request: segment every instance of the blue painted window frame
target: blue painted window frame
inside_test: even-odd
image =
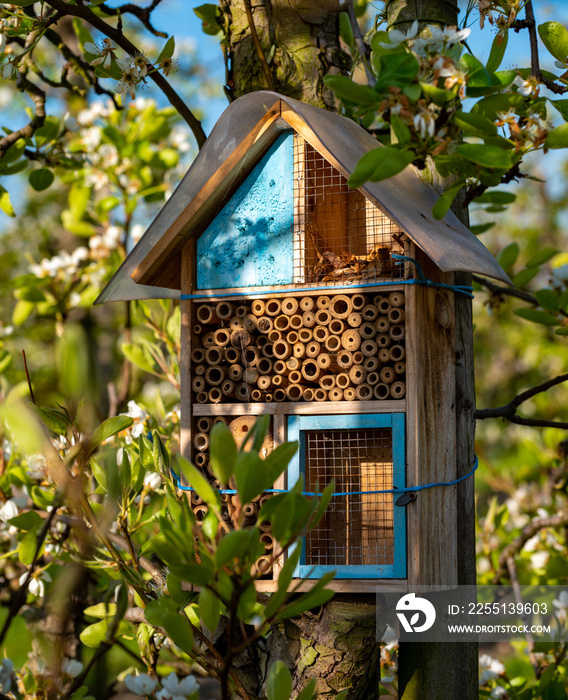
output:
[[[288,487],[293,486],[299,478],[303,478],[305,466],[302,462],[305,450],[304,435],[305,431],[325,429],[392,428],[393,488],[404,488],[406,484],[405,479],[405,413],[386,413],[380,414],[336,415],[314,416],[294,415],[288,417],[288,441],[299,441],[299,449],[288,467]],[[300,562],[294,573],[294,577],[317,578],[330,571],[336,571],[336,579],[406,579],[406,507],[395,506],[393,498],[394,560],[393,565],[373,566],[367,565],[313,566],[305,563],[305,550],[303,542]]]

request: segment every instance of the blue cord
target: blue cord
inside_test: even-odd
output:
[[[406,261],[413,263],[418,275],[418,279],[404,280],[393,280],[385,282],[378,282],[359,284],[330,286],[330,291],[366,288],[399,285],[421,285],[440,288],[464,294],[473,299],[473,287],[462,285],[450,285],[439,282],[435,282],[426,278],[418,261],[407,256],[392,254],[395,264],[399,265]],[[268,290],[260,290],[256,291],[252,289],[242,292],[234,292],[217,294],[181,294],[180,299],[187,300],[234,297],[248,297],[257,295],[290,294],[301,292],[320,292],[327,288],[320,287]]]
[[[465,475],[455,480],[448,482],[440,482],[428,484],[420,486],[401,488],[396,488],[385,490],[369,491],[347,492],[341,492],[333,493],[331,497],[342,496],[371,495],[380,494],[398,494],[416,492],[439,486],[453,486],[473,475],[478,467],[478,459],[475,455],[474,468]],[[183,491],[195,491],[192,487],[182,485],[179,475],[170,467],[171,472],[177,487]],[[263,493],[272,493],[277,494],[290,492],[290,490],[284,489],[266,489]],[[232,495],[237,494],[237,490],[226,489],[224,490],[219,490],[219,494],[224,494]],[[311,497],[321,496],[322,495],[314,492],[302,492],[301,495]]]

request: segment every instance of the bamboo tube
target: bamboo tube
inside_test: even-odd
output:
[[[388,299],[380,296],[375,298],[374,303],[378,310],[381,315],[386,315],[390,309],[391,305]]]
[[[292,370],[297,370],[301,367],[301,363],[299,359],[294,356],[290,356],[286,361],[286,366],[289,371]]]
[[[224,353],[224,359],[230,364],[234,364],[240,362],[241,358],[241,351],[235,348],[231,347],[226,347]]]
[[[286,395],[289,401],[298,401],[302,398],[303,392],[303,387],[299,384],[290,384],[286,389]]]
[[[216,416],[213,420],[213,426],[220,422],[226,424],[224,425],[228,425],[230,419],[228,419],[222,416]]]
[[[371,371],[367,373],[366,379],[366,383],[371,386],[374,386],[380,382],[380,376],[378,372],[376,371]]]
[[[221,301],[216,304],[215,311],[217,317],[221,320],[229,320],[234,314],[234,304],[230,302],[226,301]]]
[[[257,381],[257,385],[261,390],[266,391],[269,389],[272,383],[272,379],[270,376],[264,375],[259,376],[259,377]]]
[[[376,356],[378,350],[377,343],[372,340],[364,340],[361,345],[361,353],[366,357]]]
[[[362,401],[366,401],[372,399],[373,395],[373,390],[371,386],[367,383],[363,383],[356,387],[356,391],[357,399]]]
[[[221,387],[221,391],[224,396],[233,396],[236,390],[236,386],[235,382],[229,379],[223,381]]]
[[[274,546],[274,540],[273,536],[269,533],[262,533],[259,538],[266,550],[272,550]]]
[[[290,325],[290,321],[289,316],[285,315],[286,314],[281,314],[275,318],[274,323],[274,328],[282,332],[287,331]]]
[[[404,305],[404,296],[403,292],[393,292],[389,294],[388,299],[392,307],[400,307]]]
[[[303,318],[302,316],[298,314],[293,314],[295,315],[290,316],[290,328],[296,331],[298,331],[303,325]]]
[[[349,376],[350,380],[353,385],[358,385],[363,383],[366,375],[363,365],[353,365],[349,371]]]
[[[305,379],[309,381],[316,382],[320,375],[321,371],[314,359],[308,359],[303,362],[301,370],[302,375]]]
[[[405,383],[401,381],[395,381],[390,386],[390,394],[393,399],[401,399],[405,396],[406,388]]]
[[[318,309],[326,309],[329,307],[330,303],[330,297],[328,296],[317,296],[316,299],[316,305]]]
[[[389,330],[389,335],[392,340],[397,341],[402,341],[405,337],[405,326],[402,324],[397,324],[391,326]]]
[[[293,355],[296,359],[300,359],[306,356],[306,344],[299,342],[294,344],[293,349]]]
[[[205,358],[205,353],[203,349],[201,348],[196,348],[191,352],[191,357],[192,363],[199,364],[204,362]]]
[[[284,360],[288,358],[292,353],[292,349],[290,345],[286,341],[282,340],[278,340],[278,341],[274,343],[273,348],[274,357],[278,359]]]
[[[251,576],[259,576],[267,575],[271,572],[272,568],[271,561],[270,557],[266,556],[261,556],[252,567],[251,572]]]
[[[315,304],[314,299],[311,297],[302,297],[299,302],[299,306],[302,311],[310,311],[314,308]]]
[[[251,341],[251,337],[249,333],[243,328],[235,330],[231,333],[231,345],[236,348],[241,349],[245,348],[249,345]]]
[[[330,389],[328,393],[328,397],[329,401],[339,401],[343,400],[344,396],[344,391],[338,387],[334,387]]]
[[[341,389],[345,390],[350,384],[350,377],[348,373],[340,373],[336,375],[336,386]]]
[[[309,328],[301,328],[298,333],[298,340],[303,343],[307,343],[308,342],[312,339],[313,335],[313,331]]]
[[[214,322],[214,308],[206,304],[196,304],[196,318],[201,324],[206,325]]]
[[[305,328],[312,328],[316,323],[315,314],[310,311],[305,311],[302,315],[302,323]]]
[[[273,358],[274,354],[273,353],[273,347],[272,343],[268,343],[263,346],[261,350],[263,355],[264,356],[268,358]]]
[[[208,392],[208,401],[213,404],[220,403],[222,399],[222,394],[219,388],[215,387],[212,387]]]
[[[403,360],[405,357],[405,347],[402,345],[393,345],[390,349],[390,360],[395,361]]]
[[[390,361],[390,353],[388,348],[381,348],[378,353],[378,358],[381,363],[385,363]]]
[[[390,328],[391,324],[387,316],[379,316],[375,322],[375,328],[378,333],[382,334],[387,333]]]
[[[403,361],[399,361],[394,364],[394,370],[396,374],[403,374],[406,370],[406,363]]]
[[[203,504],[203,500],[194,490],[190,495],[190,499],[193,506],[198,506]]]
[[[380,377],[382,383],[388,384],[392,383],[395,379],[395,373],[393,367],[383,367],[380,371]]]
[[[214,332],[214,336],[215,342],[218,347],[224,347],[230,344],[230,332],[224,328],[220,328]]]
[[[322,326],[328,325],[332,318],[331,314],[330,314],[329,310],[325,309],[319,309],[315,316],[316,324]]]
[[[207,417],[199,417],[196,422],[198,432],[202,432],[206,433],[209,432],[212,426],[212,420]]]
[[[202,523],[205,519],[208,513],[208,506],[204,505],[194,506],[193,510],[195,517],[197,523]]]
[[[258,318],[257,325],[258,330],[262,333],[268,334],[273,328],[273,323],[272,319],[267,316],[262,316]]]
[[[389,334],[385,333],[381,333],[376,336],[376,342],[379,348],[385,348],[391,345],[392,340]]]
[[[345,328],[345,322],[342,320],[333,318],[329,324],[329,331],[336,335],[340,335],[344,332]]]
[[[296,313],[298,309],[299,304],[296,298],[292,297],[287,297],[282,300],[281,308],[284,314],[290,316]]]
[[[243,506],[242,511],[244,516],[248,518],[251,518],[256,516],[258,512],[258,507],[256,503],[248,503]]]
[[[297,370],[293,370],[289,372],[288,378],[290,383],[301,383],[303,378],[301,371]]]
[[[353,358],[352,353],[346,350],[343,350],[337,354],[337,363],[341,369],[348,369],[352,366],[353,362]]]
[[[205,380],[203,376],[197,376],[193,378],[192,383],[192,390],[197,393],[203,391],[205,388],[206,384]]]
[[[378,311],[376,306],[372,304],[367,304],[364,308],[361,313],[363,319],[367,322],[371,322],[375,321],[378,315]]]
[[[200,391],[200,392],[196,394],[196,401],[201,404],[207,403],[208,399],[208,393],[204,391]]]
[[[265,306],[266,314],[269,316],[275,317],[281,313],[281,304],[280,300],[273,298],[265,302]]]
[[[203,337],[202,344],[204,348],[209,348],[215,345],[215,342],[214,333],[210,331],[206,333]]]
[[[332,363],[330,355],[327,353],[321,353],[315,357],[316,361],[318,365],[321,369],[325,370],[330,368]]]
[[[243,373],[243,369],[241,365],[237,364],[231,364],[228,369],[228,376],[230,380],[237,382],[241,381]]]
[[[205,353],[205,358],[208,365],[214,366],[220,364],[224,358],[224,350],[217,346],[212,346],[207,349]]]
[[[263,400],[264,398],[264,392],[263,392],[258,388],[253,388],[251,392],[251,400],[254,402],[259,402]]]
[[[239,304],[235,309],[235,315],[240,318],[244,319],[248,312],[248,307],[244,304]]]
[[[243,372],[243,381],[247,384],[255,384],[260,376],[258,369],[254,367],[246,367]]]
[[[326,339],[328,338],[330,334],[328,328],[324,326],[318,326],[314,328],[313,335],[314,341],[311,342],[317,341],[319,343],[325,343]]]
[[[341,350],[341,340],[338,336],[334,335],[330,335],[325,342],[325,347],[328,352],[332,353],[336,353]]]
[[[379,361],[377,357],[366,357],[363,363],[364,367],[367,372],[371,372],[377,370],[379,367]]]
[[[304,389],[303,397],[304,401],[309,402],[313,401],[314,399],[313,395],[314,393],[312,388],[309,387]]]
[[[273,386],[285,388],[288,384],[290,379],[286,376],[282,374],[277,374],[272,377],[272,382]]]
[[[206,365],[202,364],[198,364],[200,365],[194,365],[193,369],[196,376],[201,376],[205,374],[206,369]]]
[[[267,392],[265,395],[265,399],[266,403],[271,403],[273,400],[273,394]]]
[[[242,319],[238,317],[234,316],[230,319],[229,324],[229,326],[230,330],[235,331],[239,330],[244,328],[244,323]]]
[[[196,336],[201,336],[203,332],[203,326],[199,323],[195,323],[193,326],[193,334]]]
[[[250,396],[250,385],[244,382],[242,382],[237,385],[236,390],[236,398],[241,401],[245,402],[249,400]]]
[[[229,522],[231,519],[231,511],[227,505],[226,504],[222,504],[220,510],[221,515],[224,521]]]
[[[274,329],[268,333],[268,338],[270,342],[274,343],[282,339],[283,339],[283,334],[281,331]]]
[[[377,331],[373,323],[365,322],[360,325],[359,332],[363,340],[364,339],[372,339],[377,335]]]
[[[319,342],[314,340],[306,345],[306,356],[309,358],[316,358],[321,351],[321,346]]]
[[[194,447],[199,451],[204,451],[208,449],[209,445],[209,437],[207,433],[203,432],[198,432],[195,436],[193,440]]]
[[[194,462],[197,467],[201,468],[201,469],[206,467],[209,460],[208,461],[208,456],[206,453],[202,452],[198,452],[194,457]]]
[[[262,317],[265,313],[265,301],[258,299],[254,299],[251,304],[251,311],[254,315],[258,317]]]
[[[351,387],[346,387],[343,391],[343,396],[344,400],[349,401],[355,401],[356,399],[356,392],[355,388]]]
[[[251,333],[257,331],[257,317],[253,314],[246,313],[242,320],[244,329]]]
[[[219,386],[223,381],[226,377],[226,372],[225,368],[216,365],[210,367],[206,370],[205,377],[206,382],[211,386]]]
[[[283,388],[279,387],[274,390],[273,394],[273,398],[275,402],[284,402],[286,399],[286,392]]]
[[[356,364],[362,365],[364,362],[365,357],[361,351],[355,351],[353,354],[353,363]]]
[[[264,357],[260,357],[256,365],[261,375],[265,375],[271,373],[273,370],[273,362],[271,359]]]
[[[293,346],[295,343],[299,341],[299,335],[297,331],[293,330],[289,331],[286,335],[286,340],[289,344]]]
[[[242,360],[245,365],[249,367],[254,367],[258,364],[260,356],[260,352],[258,348],[250,346],[243,350],[242,355]]]
[[[335,318],[343,319],[347,319],[353,310],[351,300],[347,295],[340,294],[332,297],[329,307],[330,314]]]
[[[388,318],[392,325],[393,324],[402,323],[405,318],[405,313],[403,309],[395,307],[390,309],[388,313]]]
[[[273,362],[273,372],[279,375],[287,373],[288,369],[285,361],[280,359]]]
[[[349,326],[355,328],[359,328],[363,322],[363,318],[361,314],[357,312],[351,312],[346,320]]]
[[[314,397],[315,401],[322,402],[327,400],[327,393],[324,389],[320,388],[318,388],[314,390]]]
[[[345,349],[353,352],[354,351],[358,350],[361,344],[361,337],[358,331],[354,329],[347,329],[341,336],[341,346]]]
[[[390,392],[388,384],[380,383],[374,386],[374,395],[376,399],[380,400],[384,400],[388,398]]]
[[[351,296],[351,300],[353,311],[357,312],[361,312],[364,307],[369,303],[367,297],[361,294],[355,294]]]
[[[255,338],[256,346],[260,349],[262,349],[269,341],[269,340],[266,335],[257,335]]]
[[[332,389],[336,384],[336,379],[334,375],[325,375],[320,377],[319,382],[321,388],[328,390]]]

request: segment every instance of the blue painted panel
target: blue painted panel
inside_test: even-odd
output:
[[[402,412],[392,414],[368,414],[323,416],[289,416],[288,421],[288,439],[300,441],[300,448],[290,463],[288,469],[288,487],[291,488],[299,478],[303,477],[304,434],[305,430],[333,429],[380,428],[389,426],[392,430],[393,479],[393,488],[402,488],[406,487],[405,472],[405,416]],[[311,566],[306,564],[304,549],[299,563],[294,572],[295,577],[319,578],[325,573],[335,570],[337,579],[369,579],[406,578],[406,508],[393,505],[394,547],[394,564],[381,566]]]
[[[284,132],[276,141],[197,241],[197,289],[216,289],[234,287],[251,287],[269,285],[292,284],[293,273],[293,132]]]

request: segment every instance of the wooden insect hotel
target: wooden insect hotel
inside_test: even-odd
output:
[[[181,298],[182,316],[181,376],[182,452],[213,478],[208,465],[209,430],[216,421],[227,422],[239,443],[259,414],[271,415],[271,428],[263,448],[266,452],[286,440],[299,440],[300,449],[288,472],[274,488],[286,489],[302,476],[309,493],[335,479],[335,495],[322,522],[305,539],[297,576],[317,577],[330,570],[336,570],[335,589],[341,591],[375,591],[379,585],[392,590],[411,584],[456,583],[457,555],[455,537],[457,512],[456,487],[424,491],[400,500],[391,490],[456,479],[455,366],[454,271],[469,271],[508,282],[508,278],[482,244],[450,211],[441,222],[431,216],[437,193],[410,167],[393,178],[350,190],[347,180],[361,157],[379,143],[360,126],[343,117],[270,92],[257,92],[238,99],[224,112],[183,180],[100,296],[98,302],[147,298]],[[278,566],[264,572],[261,589],[273,590]],[[207,509],[194,494],[193,506],[199,521]],[[228,520],[233,505],[229,494],[222,496]],[[260,503],[252,503],[246,515],[254,519]],[[270,531],[264,530],[267,551],[274,545]]]

